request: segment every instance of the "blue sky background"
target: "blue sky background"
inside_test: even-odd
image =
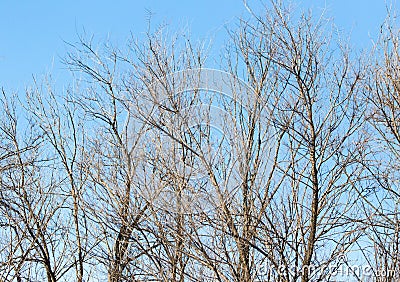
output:
[[[76,42],[83,31],[101,41],[108,38],[115,44],[125,44],[131,32],[136,36],[140,37],[147,30],[149,11],[152,11],[152,25],[155,26],[161,22],[167,22],[174,30],[186,25],[190,28],[193,39],[206,39],[210,37],[214,39],[216,48],[228,38],[224,27],[234,26],[240,16],[248,17],[248,13],[244,7],[242,0],[185,0],[112,1],[46,1],[40,0],[34,1],[22,0],[18,1],[0,0],[0,87],[4,87],[7,92],[22,91],[32,83],[32,75],[40,76],[51,72],[55,80],[65,83],[66,71],[60,61],[67,52],[68,48],[65,42]],[[305,9],[312,8],[315,14],[319,14],[322,8],[326,8],[326,15],[333,18],[339,29],[348,34],[352,34],[352,42],[354,46],[367,47],[370,42],[370,36],[376,37],[380,26],[385,18],[386,12],[385,0],[306,0],[300,1],[292,0],[294,4],[300,8]],[[249,4],[255,7],[260,7],[258,0],[248,0]],[[395,9],[400,10],[399,4],[392,4]]]

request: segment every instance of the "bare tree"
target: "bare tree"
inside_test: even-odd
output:
[[[399,249],[400,245],[399,236],[399,213],[398,206],[399,198],[398,187],[399,147],[400,143],[399,126],[400,102],[400,87],[399,83],[400,75],[399,31],[395,24],[395,18],[389,10],[387,19],[381,28],[381,33],[376,44],[372,55],[371,66],[369,70],[369,79],[365,84],[365,99],[370,103],[366,117],[368,124],[366,139],[369,139],[367,154],[363,164],[368,168],[369,180],[366,185],[368,185],[362,194],[363,198],[363,209],[365,213],[365,223],[369,231],[367,235],[369,244],[365,247],[364,254],[368,263],[372,268],[372,277],[377,281],[396,281],[400,278],[399,259]]]
[[[356,214],[357,193],[352,188],[363,168],[357,164],[358,150],[358,130],[362,124],[360,112],[364,109],[357,99],[363,72],[358,62],[351,62],[350,51],[341,41],[335,48],[323,17],[318,22],[306,14],[297,15],[278,2],[273,2],[272,7],[261,16],[254,14],[251,21],[243,21],[240,30],[233,33],[236,49],[234,55],[238,54],[242,61],[232,63],[234,74],[245,72],[247,81],[255,91],[250,115],[242,118],[242,129],[234,159],[238,162],[241,189],[230,206],[225,205],[217,216],[215,229],[221,231],[221,241],[216,256],[227,263],[227,269],[221,272],[230,275],[220,280],[251,281],[258,275],[260,279],[276,281],[297,281],[322,280],[329,276],[328,266],[334,264],[336,258],[348,251],[359,236],[359,231],[354,219],[360,216]],[[256,272],[256,265],[265,265],[264,273]],[[268,142],[268,138],[274,138],[274,143]]]
[[[2,143],[1,198],[1,222],[2,228],[1,241],[1,279],[5,281],[29,281],[33,279],[52,282],[57,281],[62,277],[67,275],[68,269],[75,265],[69,259],[68,247],[62,239],[65,233],[65,224],[69,220],[64,216],[63,209],[65,199],[62,195],[59,186],[62,182],[54,173],[53,169],[47,167],[53,160],[46,159],[47,155],[42,152],[45,148],[43,138],[32,121],[19,115],[23,109],[19,105],[18,101],[15,96],[8,98],[3,91],[2,102],[2,109],[3,115],[1,127]]]

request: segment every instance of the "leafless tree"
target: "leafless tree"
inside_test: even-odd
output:
[[[359,131],[362,121],[363,106],[358,100],[361,80],[364,74],[359,62],[350,60],[350,49],[338,38],[330,37],[328,24],[322,17],[317,21],[307,14],[297,14],[279,2],[273,2],[271,7],[261,17],[253,13],[253,20],[243,21],[239,31],[234,32],[235,52],[242,61],[230,63],[235,74],[245,72],[246,79],[255,91],[250,115],[242,120],[242,131],[237,138],[237,148],[234,153],[237,161],[240,188],[234,202],[221,208],[215,228],[222,235],[214,234],[215,241],[221,236],[220,247],[214,256],[228,263],[223,272],[227,276],[221,281],[252,281],[258,275],[260,279],[275,281],[304,281],[329,279],[327,269],[341,254],[345,254],[360,235],[354,220],[360,216],[356,212],[355,206],[358,196],[352,187],[363,169],[357,164]],[[256,265],[265,265],[264,273],[256,272]],[[268,138],[274,138],[274,143],[268,142]]]
[[[369,231],[367,235],[369,240],[364,253],[369,264],[372,268],[372,277],[377,281],[396,281],[400,278],[399,257],[399,249],[400,245],[399,236],[399,214],[398,205],[399,199],[398,186],[399,148],[400,142],[399,127],[400,99],[399,90],[400,68],[399,37],[400,33],[396,25],[396,19],[390,10],[387,20],[381,27],[381,33],[374,47],[369,72],[369,78],[365,85],[365,99],[370,103],[366,117],[368,124],[366,139],[370,140],[364,164],[368,169],[369,180],[363,194],[363,208],[366,214],[365,223]]]
[[[26,281],[39,280],[53,282],[67,276],[70,268],[74,267],[74,263],[70,259],[70,254],[67,241],[63,240],[69,221],[62,210],[66,200],[62,195],[62,191],[59,188],[62,182],[51,166],[54,160],[45,158],[50,156],[45,153],[45,143],[43,137],[31,119],[24,119],[30,115],[20,115],[23,111],[15,96],[7,97],[3,91],[1,108],[3,114],[1,126],[2,146],[1,191],[1,223],[2,227],[1,240],[1,279],[5,281]]]

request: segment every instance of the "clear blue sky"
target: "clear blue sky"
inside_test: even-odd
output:
[[[152,22],[156,24],[162,21],[167,22],[174,30],[186,24],[190,27],[192,37],[203,39],[212,36],[218,44],[226,39],[225,25],[233,26],[237,17],[248,15],[241,0],[174,0],[112,1],[56,1],[0,0],[0,87],[4,87],[8,91],[23,91],[32,81],[32,75],[42,75],[46,73],[53,73],[55,79],[61,80],[64,72],[59,59],[65,55],[67,48],[65,42],[77,42],[77,34],[81,34],[84,28],[87,34],[93,34],[98,39],[109,39],[118,44],[124,44],[129,36],[130,32],[139,37],[147,28],[148,10],[153,13]],[[300,1],[292,0],[299,7],[307,9],[312,7],[315,13],[319,13],[321,8],[326,7],[327,14],[335,19],[336,24],[345,31],[352,34],[353,43],[365,47],[369,41],[369,34],[374,36],[385,17],[385,0],[304,0]],[[259,0],[248,0],[249,3],[259,3]],[[398,11],[400,6],[396,4]]]

